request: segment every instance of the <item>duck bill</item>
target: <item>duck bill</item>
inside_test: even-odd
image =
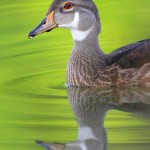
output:
[[[54,18],[54,11],[53,11],[48,15],[43,19],[43,20],[34,30],[29,33],[28,38],[32,39],[34,37],[37,35],[42,34],[40,33],[48,32],[57,27],[59,26],[55,23]]]

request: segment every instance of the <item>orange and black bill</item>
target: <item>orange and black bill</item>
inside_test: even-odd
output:
[[[28,38],[30,38],[30,39],[34,37],[39,34],[46,32],[48,32],[57,27],[58,25],[55,23],[54,18],[54,11],[51,12],[51,13],[46,16],[43,20],[34,30],[29,33]]]

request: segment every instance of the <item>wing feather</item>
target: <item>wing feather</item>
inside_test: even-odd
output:
[[[139,68],[143,66],[144,64],[149,63],[150,63],[150,39],[146,39],[148,40],[145,40],[130,44],[120,48],[114,51],[108,55],[107,54],[106,61],[107,66],[112,65],[114,64],[118,66],[122,69],[137,68]]]

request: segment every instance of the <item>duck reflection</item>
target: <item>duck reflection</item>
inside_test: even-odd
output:
[[[149,116],[150,114],[150,89],[129,88],[127,89],[114,89],[104,90],[92,88],[72,87],[68,87],[67,92],[70,105],[75,115],[78,125],[78,136],[76,141],[67,143],[65,144],[50,144],[37,141],[37,143],[43,146],[49,150],[107,150],[107,133],[105,130],[104,125],[104,121],[106,114],[109,110],[118,110],[122,111],[129,112],[139,115],[144,115]]]

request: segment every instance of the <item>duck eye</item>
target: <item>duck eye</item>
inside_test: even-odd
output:
[[[72,8],[74,6],[73,3],[69,2],[66,2],[63,6],[64,11],[65,10],[68,10]]]

